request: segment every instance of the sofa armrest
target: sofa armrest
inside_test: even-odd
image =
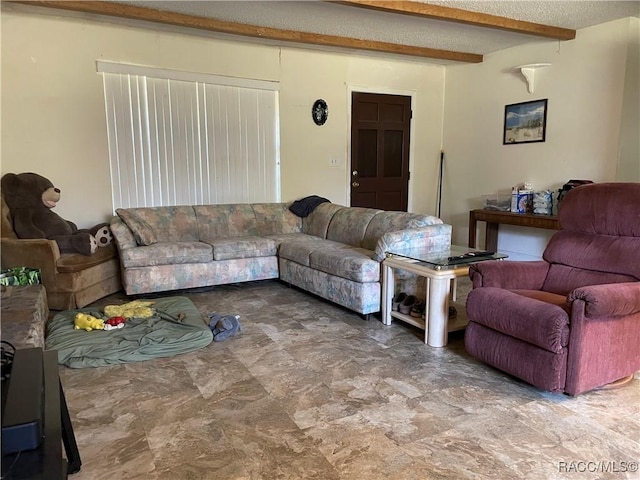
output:
[[[447,250],[450,246],[451,242],[451,225],[445,224],[435,224],[423,227],[399,230],[385,233],[378,240],[375,247],[374,260],[381,262],[385,257],[387,252],[435,252]]]
[[[42,239],[20,239],[2,238],[0,244],[1,260],[2,268],[10,268],[22,266],[40,269],[43,283],[54,284],[57,273],[57,263],[61,256],[59,248],[56,242],[52,240]]]
[[[620,283],[596,285],[581,287],[574,290],[568,295],[568,301],[572,302],[576,300],[581,300],[585,302],[585,316],[589,318],[593,318],[615,316],[624,316],[640,313],[640,282],[631,282],[627,283]]]
[[[494,287],[512,290],[516,289],[539,290],[542,288],[549,269],[549,264],[544,261],[484,261],[478,263],[472,264],[469,269],[469,276],[473,283],[473,288],[486,287]]]

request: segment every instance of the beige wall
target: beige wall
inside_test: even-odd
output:
[[[483,207],[483,195],[510,189],[512,185],[529,180],[537,190],[558,188],[569,179],[590,179],[594,181],[615,181],[618,158],[629,32],[636,20],[624,19],[577,31],[576,40],[565,42],[550,41],[501,51],[487,56],[482,64],[447,67],[446,75],[446,95],[444,119],[444,146],[446,161],[442,218],[453,225],[453,243],[466,244],[468,233],[468,210]],[[548,102],[546,141],[542,143],[502,145],[504,105],[546,98]],[[549,232],[533,229],[522,229],[505,227],[499,248],[516,254],[520,252],[532,254],[543,249]],[[553,64],[536,76],[535,93],[528,93],[525,79],[513,68],[519,65],[544,62]],[[635,142],[639,129],[636,116],[635,133]],[[531,236],[540,240],[531,244]]]
[[[631,37],[637,46],[638,19],[625,19],[581,30],[575,40],[566,42],[544,41],[487,55],[483,64],[439,66],[420,61],[354,53],[330,53],[317,50],[261,45],[162,28],[146,29],[139,24],[116,25],[85,16],[63,16],[54,10],[2,4],[1,24],[1,173],[35,171],[49,178],[63,190],[63,198],[56,212],[84,227],[108,219],[111,214],[110,180],[101,76],[96,73],[95,60],[108,60],[181,70],[280,81],[281,189],[283,201],[317,193],[343,205],[349,202],[349,125],[350,95],[353,90],[411,95],[414,107],[411,156],[410,211],[435,214],[439,155],[442,144],[446,154],[442,218],[453,225],[454,243],[467,244],[469,209],[482,207],[482,195],[508,189],[517,182],[531,181],[536,189],[555,189],[572,177],[601,181],[617,179],[619,150],[626,155],[622,166],[634,166],[639,118],[623,102],[638,97],[637,66],[628,66],[634,50],[628,46]],[[502,146],[504,105],[542,98],[550,99],[546,143]],[[531,253],[544,248],[548,232],[530,229],[505,230],[501,236],[504,249]],[[524,78],[512,67],[545,61],[553,64],[537,76],[535,93],[529,95]],[[329,120],[322,128],[314,125],[309,114],[316,98],[324,98],[329,104]],[[331,157],[339,160],[338,167],[330,167]],[[627,133],[621,132],[622,117]]]
[[[640,18],[629,18],[630,26],[628,32],[628,44],[623,102],[623,106],[620,137],[620,148],[616,181],[640,181],[640,59]]]
[[[351,91],[362,91],[413,96],[413,125],[410,166],[411,172],[409,210],[422,213],[435,213],[438,158],[441,143],[444,68],[422,63],[402,62],[362,56],[337,55],[286,48],[282,53],[282,68],[280,101],[282,149],[282,199],[294,199],[322,189],[322,194],[336,203],[347,203],[349,196],[350,172],[349,164]],[[327,123],[320,128],[310,120],[311,107],[316,98],[322,98],[328,103],[329,115]],[[339,167],[330,167],[330,158],[339,158]]]
[[[197,72],[280,81],[281,177],[282,200],[287,201],[313,194],[324,196],[337,203],[348,204],[349,96],[352,89],[413,95],[415,105],[411,162],[410,209],[417,212],[435,213],[437,165],[442,135],[442,112],[444,85],[444,67],[408,60],[400,60],[354,54],[330,53],[313,50],[260,45],[179,32],[175,29],[146,29],[134,24],[118,25],[76,15],[67,16],[51,10],[3,4],[1,20],[2,101],[1,108],[1,173],[34,171],[47,177],[63,190],[63,197],[55,212],[83,227],[108,219],[112,212],[102,79],[96,71],[96,59]],[[324,98],[329,104],[329,120],[322,128],[311,121],[311,106],[317,98]],[[330,167],[330,158],[340,159],[338,167]]]

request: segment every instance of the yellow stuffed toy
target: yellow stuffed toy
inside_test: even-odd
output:
[[[74,329],[78,330],[83,329],[87,331],[96,330],[104,330],[104,321],[90,315],[83,313],[77,313],[74,320]]]
[[[154,316],[154,310],[149,307],[156,302],[148,301],[143,301],[137,300],[121,305],[108,305],[104,307],[104,312],[107,317],[142,318],[148,318]]]

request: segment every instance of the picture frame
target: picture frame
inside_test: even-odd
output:
[[[503,144],[506,145],[541,142],[545,142],[546,136],[547,111],[548,99],[537,100],[506,105],[504,115],[504,123]]]

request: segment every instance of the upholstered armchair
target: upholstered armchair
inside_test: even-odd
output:
[[[103,297],[121,290],[119,258],[114,244],[99,249],[92,257],[79,254],[61,254],[55,241],[44,239],[18,239],[14,231],[8,207],[2,197],[1,202],[2,206],[0,252],[2,269],[25,266],[40,269],[43,284],[46,290],[49,308],[53,310],[61,310],[81,308]]]
[[[473,287],[466,304],[469,322],[465,335],[465,347],[470,355],[544,390],[575,395],[631,378],[640,368],[640,183],[601,183],[581,186],[569,192],[560,205],[558,216],[561,229],[552,236],[543,254],[543,260],[530,262],[503,261],[483,262],[470,266]]]

